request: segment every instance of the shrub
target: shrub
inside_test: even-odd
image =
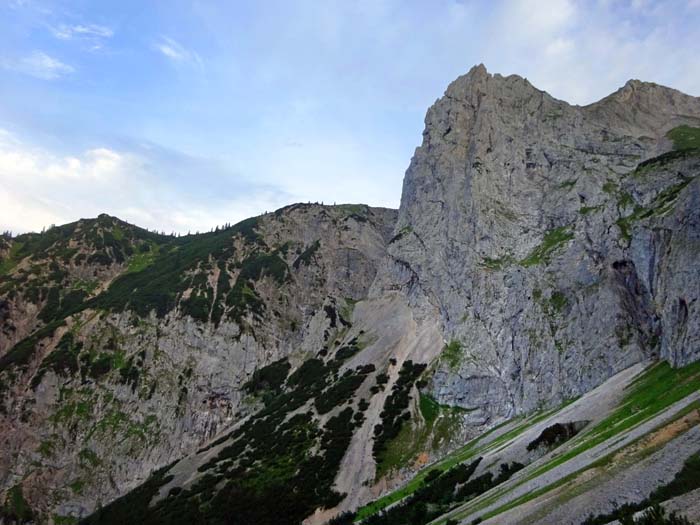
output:
[[[557,423],[546,428],[541,432],[539,436],[527,445],[527,450],[530,451],[536,450],[538,447],[543,446],[549,448],[564,442],[577,434],[580,429],[580,426],[573,422],[568,422],[563,424]]]
[[[404,362],[392,392],[386,399],[381,415],[381,424],[375,425],[373,452],[375,459],[379,462],[388,442],[398,436],[404,421],[411,417],[407,410],[409,405],[410,397],[409,393],[414,383],[426,367],[426,364],[415,364],[409,360]]]
[[[69,377],[77,372],[79,367],[78,362],[78,355],[82,347],[82,343],[74,341],[74,337],[72,332],[67,332],[61,339],[55,349],[45,357],[31,383],[32,388],[36,389],[44,375],[47,371],[51,370],[57,374],[65,377]]]
[[[283,358],[255,371],[250,379],[243,385],[243,389],[247,392],[253,394],[263,391],[269,390],[278,393],[287,377],[291,367],[287,358]]]
[[[293,266],[294,269],[298,269],[302,265],[308,265],[311,260],[320,247],[320,240],[316,240],[315,242],[311,244],[308,248],[301,253],[298,258],[294,261]]]

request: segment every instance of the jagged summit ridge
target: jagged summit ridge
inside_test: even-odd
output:
[[[617,101],[624,104],[633,105],[653,107],[656,112],[666,117],[670,115],[681,117],[685,116],[693,120],[698,110],[698,98],[686,94],[676,89],[655,83],[636,79],[629,79],[622,87],[598,101],[582,106],[571,104],[563,100],[559,101],[573,107],[584,109],[591,109],[606,102]],[[481,89],[481,95],[488,95],[488,83],[507,84],[519,87],[521,96],[526,97],[536,92],[554,98],[545,91],[537,88],[527,78],[516,74],[504,75],[489,72],[484,63],[473,66],[466,74],[460,76],[449,84],[444,95],[449,98],[461,98],[467,91]]]

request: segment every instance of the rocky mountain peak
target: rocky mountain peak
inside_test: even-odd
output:
[[[357,205],[296,204],[206,233],[177,237],[157,234],[104,214],[37,233],[0,237],[0,523],[325,523],[341,512],[356,510],[428,466],[398,493],[363,507],[367,523],[395,523],[375,514],[391,503],[399,523],[425,523],[492,488],[499,490],[520,469],[529,469],[515,498],[543,488],[538,472],[547,465],[546,485],[624,446],[616,433],[635,420],[656,432],[659,421],[647,419],[665,411],[694,418],[685,448],[671,444],[667,451],[697,451],[699,420],[676,402],[696,402],[700,383],[700,101],[661,85],[632,81],[605,99],[581,108],[555,99],[520,76],[490,74],[482,63],[452,83],[427,112],[422,142],[405,175],[400,211]],[[581,510],[555,510],[566,515],[543,523],[581,522]],[[626,386],[651,361],[663,360],[626,394]],[[458,519],[499,508],[460,509]],[[629,427],[635,448],[645,432]],[[600,509],[610,508],[610,492],[600,495]],[[576,448],[559,454],[570,440]]]
[[[665,210],[657,200],[664,191],[678,197],[680,188],[692,182],[697,159],[681,153],[662,158],[678,163],[672,168],[640,171],[639,164],[679,147],[671,131],[700,123],[700,99],[661,86],[634,81],[596,104],[580,108],[555,99],[520,77],[491,75],[480,65],[451,84],[445,95],[428,110],[422,145],[417,149],[405,176],[397,233],[400,237],[389,250],[399,263],[393,282],[403,282],[417,304],[439,311],[447,340],[455,340],[466,350],[463,364],[438,376],[437,392],[452,392],[455,384],[490,394],[466,404],[476,419],[517,412],[537,398],[584,391],[608,377],[610,372],[665,350],[663,331],[670,339],[676,328],[670,319],[659,324],[664,315],[648,294],[666,286],[659,283],[661,261],[651,256],[661,239],[645,230],[655,224],[675,229],[685,211],[679,211],[675,219],[657,217],[652,210]],[[607,361],[604,339],[616,346],[619,319],[635,319],[636,343],[623,345],[614,362]],[[568,306],[554,316],[550,328],[538,325],[549,306],[541,306],[542,297],[565,298]],[[622,266],[628,269],[648,292],[613,285]],[[600,336],[596,342],[566,330],[592,322]],[[593,322],[600,304],[608,304],[604,310],[621,312],[616,322],[607,317]],[[531,383],[529,377],[542,377],[551,373],[554,389],[544,392],[540,379]],[[635,207],[646,211],[647,226],[641,227]],[[687,211],[691,193],[677,205]],[[614,261],[631,261],[613,270]],[[596,308],[584,306],[595,297]],[[455,402],[450,393],[442,401]]]
[[[462,101],[477,105],[486,97],[500,97],[515,98],[541,95],[541,91],[536,89],[528,80],[518,75],[512,75],[504,76],[497,73],[492,75],[482,63],[474,66],[465,74],[450,83],[444,94],[444,98],[457,101]]]
[[[684,124],[697,126],[700,122],[700,98],[687,95],[675,89],[653,83],[632,79],[617,91],[599,101],[584,108],[589,114],[603,125],[618,132],[637,137],[649,137],[659,140],[671,129]]]

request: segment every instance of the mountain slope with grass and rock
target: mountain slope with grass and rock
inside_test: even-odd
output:
[[[452,83],[428,111],[422,141],[407,168],[399,211],[358,205],[298,204],[207,233],[177,237],[154,233],[106,215],[0,241],[0,523],[234,523],[241,524],[604,523],[652,520],[667,524],[699,520],[700,388],[700,100],[663,86],[633,80],[601,102],[574,107],[539,90],[522,77],[494,75],[478,65]]]

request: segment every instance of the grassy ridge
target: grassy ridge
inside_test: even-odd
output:
[[[622,432],[640,424],[656,415],[673,404],[700,389],[700,361],[679,369],[673,369],[667,362],[660,362],[649,368],[630,385],[630,389],[619,408],[589,431],[581,436],[579,442],[575,447],[533,472],[527,479],[531,479],[544,473],[595,446]]]
[[[679,369],[673,369],[667,362],[659,362],[646,370],[629,385],[627,393],[617,409],[590,430],[583,433],[572,440],[573,447],[541,466],[507,489],[498,489],[486,498],[451,517],[462,519],[497,502],[502,496],[528,481],[536,478],[601,443],[650,419],[672,405],[700,389],[700,361]],[[609,460],[608,456],[551,484],[524,495],[485,514],[482,518],[487,519],[523,504],[557,488],[578,476],[581,472]],[[683,410],[674,417],[679,417],[688,411]]]
[[[451,453],[441,460],[422,469],[404,486],[386,495],[381,498],[362,507],[357,512],[356,521],[362,520],[378,512],[411,495],[420,488],[426,477],[432,471],[444,472],[460,464],[497,449],[506,444],[532,426],[565,407],[574,400],[570,400],[558,408],[536,413],[527,418],[519,417],[505,422],[493,428]],[[487,443],[484,443],[491,435],[508,424],[514,424],[513,428]]]

